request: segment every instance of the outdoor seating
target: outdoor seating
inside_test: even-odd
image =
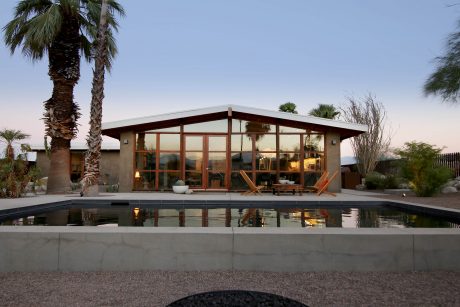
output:
[[[320,188],[321,187],[323,182],[327,177],[329,174],[329,172],[327,171],[325,171],[316,182],[313,186],[309,186],[305,187],[305,190],[308,192],[317,192]]]
[[[327,191],[327,188],[332,181],[334,180],[338,173],[338,171],[335,171],[330,177],[326,177],[320,185],[319,190],[318,188],[317,194],[318,196],[322,194],[322,193],[331,195],[332,196],[336,196],[336,194],[331,192]]]
[[[266,186],[256,186],[252,180],[249,177],[244,170],[240,170],[240,173],[244,180],[247,184],[250,189],[250,190],[247,191],[242,193],[242,195],[249,195],[253,194],[257,195],[261,195],[263,194],[259,191],[265,187]]]

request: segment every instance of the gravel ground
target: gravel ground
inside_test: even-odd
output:
[[[284,273],[240,272],[221,271],[217,272],[189,272],[149,271],[147,272],[112,272],[40,273],[0,273],[0,305],[7,306],[164,306],[176,300],[192,294],[215,290],[243,289],[273,293],[294,299],[310,306],[460,306],[460,272],[416,272],[394,273],[383,272],[361,273]]]

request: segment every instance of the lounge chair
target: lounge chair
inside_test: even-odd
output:
[[[322,194],[323,193],[328,194],[334,196],[336,196],[336,194],[329,192],[326,190],[328,186],[335,178],[338,174],[338,171],[335,171],[330,177],[326,177],[320,185],[319,190],[318,188],[317,194],[318,196]]]
[[[241,194],[243,195],[250,195],[252,194],[261,195],[263,194],[259,191],[265,186],[256,186],[246,173],[244,170],[240,170],[240,173],[244,180],[247,184],[249,187],[251,189],[245,192]]]
[[[325,171],[316,182],[313,186],[308,186],[304,188],[305,191],[310,192],[317,192],[320,188],[322,185],[324,180],[328,177],[329,173],[328,171]]]

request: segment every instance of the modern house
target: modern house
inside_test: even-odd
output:
[[[314,184],[318,177],[325,171],[333,172],[340,169],[340,141],[367,132],[367,126],[339,121],[235,105],[226,105],[105,123],[102,125],[104,135],[120,140],[119,162],[118,166],[119,192],[169,190],[178,179],[182,179],[193,189],[234,191],[246,189],[246,185],[240,175],[240,170],[245,170],[255,183],[269,187],[281,178],[285,178],[306,186]],[[341,184],[339,175],[329,186],[329,191],[340,191]]]

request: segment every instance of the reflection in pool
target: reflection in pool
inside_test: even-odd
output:
[[[458,219],[447,219],[387,206],[351,207],[345,206],[329,208],[289,208],[285,207],[267,208],[183,208],[121,207],[84,208],[80,206],[39,213],[23,215],[19,213],[13,218],[6,220],[0,221],[0,225],[25,225],[72,226],[133,226],[156,227],[298,227],[304,227],[380,228],[400,228],[417,227],[440,228],[460,228],[460,223]]]

